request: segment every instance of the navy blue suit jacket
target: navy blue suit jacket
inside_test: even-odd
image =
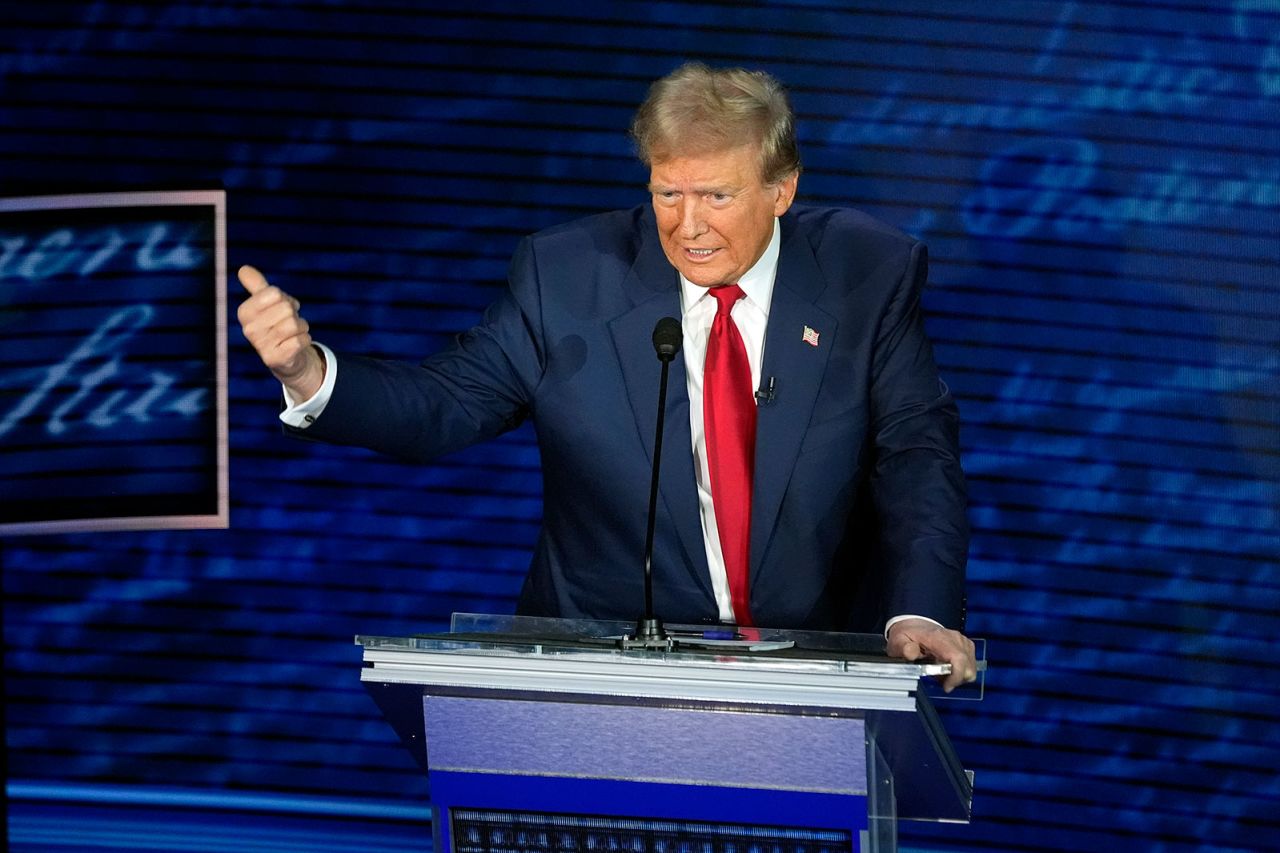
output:
[[[918,304],[927,269],[924,245],[858,212],[796,206],[781,219],[781,250],[763,357],[762,376],[775,378],[775,398],[759,407],[751,543],[751,607],[757,626],[877,631],[887,617],[910,612],[961,628],[968,531],[954,402],[938,378]],[[308,438],[363,446],[422,461],[463,447],[534,419],[544,474],[544,519],[518,609],[523,613],[579,618],[635,618],[643,609],[642,559],[660,372],[650,336],[659,317],[680,317],[679,276],[663,254],[650,207],[604,214],[541,232],[523,241],[511,262],[510,288],[452,348],[416,366],[341,355],[335,391],[323,415],[304,432]],[[671,367],[654,558],[655,610],[667,622],[712,623],[718,618],[703,546],[693,464],[684,362],[677,356]],[[802,339],[806,326],[818,332],[817,347]]]

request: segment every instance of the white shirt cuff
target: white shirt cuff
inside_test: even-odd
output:
[[[895,624],[901,621],[909,619],[919,619],[931,623],[940,627],[946,627],[935,620],[926,617],[909,614],[904,614],[890,618],[887,622],[884,631],[884,635],[887,640],[890,628]]]
[[[282,388],[286,406],[279,416],[280,420],[287,425],[296,428],[305,429],[320,416],[330,399],[336,382],[337,366],[336,358],[331,350],[321,343],[313,342],[314,346],[319,350],[325,362],[325,377],[321,387],[310,399],[299,403],[293,400],[287,389]]]

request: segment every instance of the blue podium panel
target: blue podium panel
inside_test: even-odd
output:
[[[504,774],[534,774],[765,789],[810,791],[866,796],[866,765],[865,721],[859,717],[809,716],[751,711],[431,695],[423,700],[431,770]]]
[[[822,849],[849,850],[867,825],[866,725],[861,717],[812,716],[696,707],[641,706],[469,696],[427,695],[423,705],[438,842],[442,850],[495,850],[590,849],[652,851],[673,845],[672,850],[811,850],[819,837]]]

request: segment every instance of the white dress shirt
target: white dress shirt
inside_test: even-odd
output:
[[[692,283],[680,275],[682,308],[683,352],[686,369],[693,457],[705,551],[713,590],[721,622],[735,622],[726,570],[716,522],[707,457],[703,411],[703,373],[709,334],[717,309],[717,300],[709,295],[709,289]],[[775,218],[773,233],[762,257],[736,282],[746,295],[733,304],[731,317],[742,337],[751,371],[753,389],[760,388],[765,335],[779,256],[780,228]]]

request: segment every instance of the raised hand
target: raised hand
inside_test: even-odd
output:
[[[247,264],[238,270],[238,278],[250,296],[238,307],[237,316],[245,336],[257,352],[264,364],[286,388],[294,402],[302,402],[311,398],[320,388],[324,381],[325,365],[323,357],[312,344],[308,323],[299,313],[300,303],[282,290],[269,284],[261,272]]]

